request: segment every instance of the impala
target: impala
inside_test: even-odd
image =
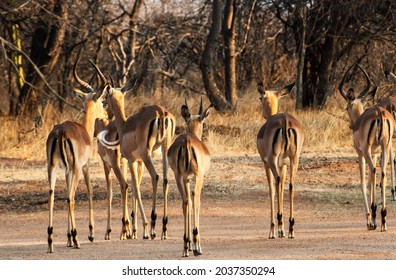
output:
[[[111,170],[113,170],[116,177],[120,185],[122,197],[122,202],[123,216],[125,212],[128,217],[127,200],[128,185],[125,179],[126,177],[126,165],[125,160],[121,155],[119,147],[112,149],[108,149],[98,141],[98,153],[100,156],[103,164],[105,175],[107,190],[107,205],[108,203],[107,227],[105,236],[105,240],[110,240],[111,228],[112,192]],[[95,136],[97,136],[101,131],[108,130],[107,138],[111,141],[116,141],[118,138],[117,128],[115,120],[108,121],[108,119],[98,120],[95,123]],[[120,237],[121,241],[132,237],[129,220],[122,219],[122,227]],[[103,83],[107,83],[107,79],[96,65],[93,64],[99,77]],[[122,87],[122,88],[117,89],[124,93],[128,92],[134,84],[128,83]],[[113,117],[114,113],[108,105],[107,110],[108,115]],[[113,81],[111,81],[111,85],[113,86]]]
[[[383,107],[387,110],[392,114],[394,119],[396,119],[396,97],[392,96],[389,96],[378,103],[379,106]],[[396,162],[395,157],[391,162],[391,188],[392,200],[394,201],[396,200],[395,185],[395,180],[394,180],[396,172]],[[395,133],[396,131],[394,131],[393,138],[395,137]]]
[[[93,88],[87,83],[81,80],[76,73],[77,60],[74,65],[73,74],[78,83],[82,85],[89,93],[85,95],[84,109],[85,113],[82,125],[78,123],[69,121],[56,125],[48,136],[46,143],[46,148],[48,177],[50,185],[49,196],[49,216],[48,237],[48,253],[54,252],[53,243],[53,218],[54,194],[57,170],[62,169],[65,173],[68,196],[69,215],[68,216],[68,237],[67,246],[72,247],[79,248],[74,211],[75,201],[75,193],[81,173],[83,173],[88,192],[89,204],[89,240],[92,242],[94,238],[94,227],[92,197],[92,187],[90,183],[89,172],[89,165],[93,142],[95,119],[107,117],[105,109],[103,107],[103,95],[106,91],[107,85],[103,85],[95,92]]]
[[[127,159],[132,178],[133,194],[132,227],[132,238],[136,238],[137,230],[137,206],[139,206],[143,222],[143,239],[149,239],[147,231],[148,224],[141,199],[140,186],[142,178],[144,164],[150,174],[153,190],[150,236],[153,240],[156,236],[155,229],[155,224],[157,216],[156,212],[157,188],[159,177],[154,167],[152,159],[152,155],[155,150],[161,148],[163,159],[163,172],[164,212],[162,234],[161,238],[166,240],[168,218],[167,213],[168,179],[167,177],[169,164],[166,155],[167,150],[173,138],[175,131],[176,121],[173,115],[160,106],[155,105],[143,107],[140,111],[136,113],[127,119],[125,115],[124,106],[124,91],[111,87],[108,91],[108,103],[114,113],[119,140],[109,142],[106,138],[109,131],[105,130],[98,134],[98,139],[105,147],[113,149],[120,145],[121,156]],[[122,197],[125,199],[123,221],[127,224],[129,221],[126,210],[126,190]]]
[[[374,106],[364,110],[364,106],[369,100],[373,99],[377,90],[377,87],[369,91],[371,83],[367,73],[357,64],[359,68],[364,74],[366,78],[366,85],[362,92],[356,97],[352,88],[346,93],[343,89],[345,78],[353,65],[346,71],[339,85],[339,92],[347,102],[347,108],[353,133],[354,147],[358,155],[361,185],[362,194],[363,194],[368,230],[372,230],[376,229],[376,212],[377,208],[376,197],[376,166],[377,156],[381,155],[381,180],[380,184],[381,190],[382,207],[381,214],[381,231],[386,231],[386,217],[387,213],[385,196],[386,180],[386,169],[389,156],[393,162],[392,147],[391,141],[394,130],[394,120],[392,114],[382,107],[378,106]],[[365,169],[367,161],[369,169],[368,183],[370,190],[370,208],[367,200],[366,175]]]
[[[98,141],[98,154],[100,155],[103,165],[105,175],[107,190],[107,205],[108,212],[107,219],[107,227],[105,235],[105,240],[111,240],[111,221],[112,213],[111,215],[112,205],[112,188],[111,171],[112,169],[120,185],[122,195],[127,192],[128,186],[125,180],[126,172],[125,168],[126,164],[121,156],[119,148],[115,149],[108,149],[104,146]],[[117,139],[118,135],[114,119],[110,122],[107,120],[97,120],[95,124],[95,137],[99,133],[104,130],[108,130],[109,132],[107,138],[114,142]],[[123,240],[131,237],[130,224],[126,224],[126,221],[123,221],[122,230],[121,229],[120,239]]]
[[[198,115],[191,115],[187,102],[181,107],[181,114],[185,121],[187,126],[187,134],[182,134],[177,137],[171,146],[168,151],[169,164],[174,173],[177,186],[181,196],[184,220],[184,245],[183,256],[188,257],[188,251],[191,250],[191,239],[193,242],[193,251],[195,256],[202,254],[199,227],[199,219],[201,192],[203,185],[204,176],[208,172],[210,164],[210,154],[208,149],[202,141],[203,123],[210,113],[211,104],[204,112],[202,108],[202,98]],[[190,180],[195,178],[195,184],[194,188],[190,188]],[[193,221],[190,219],[193,214]]]
[[[283,217],[283,208],[284,186],[288,164],[290,167],[290,179],[289,186],[290,206],[289,229],[288,238],[294,238],[294,227],[295,223],[294,216],[294,197],[295,177],[298,169],[299,159],[304,139],[304,134],[301,123],[292,115],[283,113],[277,113],[278,109],[278,102],[280,98],[290,93],[291,89],[293,88],[294,84],[289,85],[278,91],[265,91],[260,82],[258,89],[262,106],[262,115],[267,121],[260,129],[257,136],[257,148],[264,165],[269,187],[271,206],[271,218],[269,238],[275,238],[275,193],[277,197],[278,213],[277,211],[278,233],[278,237],[285,237]]]

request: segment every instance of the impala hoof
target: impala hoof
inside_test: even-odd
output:
[[[367,229],[370,230],[376,230],[376,225],[370,223],[370,224],[367,225]]]
[[[105,235],[105,240],[111,240],[111,229],[108,229]]]
[[[194,256],[197,256],[202,255],[202,252],[198,250],[193,250]]]

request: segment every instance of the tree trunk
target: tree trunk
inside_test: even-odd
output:
[[[136,63],[135,64],[137,57],[136,51],[137,35],[137,20],[142,6],[144,2],[144,0],[136,0],[131,14],[130,17],[130,30],[129,41],[130,51],[127,55],[127,60],[126,60],[129,64],[126,70],[132,69],[132,73],[136,74],[138,69],[137,70]],[[123,73],[124,77],[128,73]],[[126,79],[124,79],[124,84],[126,81]]]
[[[226,0],[225,9],[224,8],[223,28],[222,33],[224,37],[225,73],[225,97],[229,104],[235,109],[238,97],[237,96],[236,57],[235,39],[236,35],[236,23],[237,5],[236,0]]]
[[[218,112],[225,113],[230,111],[234,109],[228,102],[222,94],[217,86],[216,81],[214,70],[214,59],[216,48],[218,45],[218,41],[220,33],[221,27],[221,4],[222,0],[214,0],[213,2],[212,23],[207,39],[200,66],[200,70],[201,69],[204,86],[209,99],[215,108]]]
[[[303,95],[304,89],[303,81],[304,69],[304,64],[306,52],[306,31],[307,27],[306,16],[306,6],[302,6],[304,7],[300,7],[300,14],[302,25],[301,23],[300,40],[300,45],[298,51],[298,57],[297,74],[296,89],[297,87],[296,96],[296,109],[301,110],[303,107]]]
[[[59,56],[64,39],[66,28],[66,23],[68,12],[68,1],[56,0],[52,4],[53,8],[52,10],[55,18],[48,22],[44,17],[37,22],[35,31],[33,33],[30,56],[32,60],[40,69],[44,76],[48,76],[51,72],[56,64]],[[27,70],[26,79],[27,83],[24,84],[18,100],[18,107],[17,114],[33,118],[39,117],[41,113],[42,101],[42,91],[45,87],[45,83],[36,73],[33,66],[29,65]],[[47,10],[52,7],[43,7]],[[41,13],[45,14],[48,13],[44,11]]]

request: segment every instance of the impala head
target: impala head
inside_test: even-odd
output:
[[[278,91],[268,91],[264,90],[263,85],[264,84],[260,83],[258,85],[258,90],[260,94],[260,99],[262,106],[262,116],[266,119],[270,118],[271,116],[276,114],[278,111],[278,103],[279,99],[286,95],[290,93],[295,83],[290,84]]]
[[[105,98],[108,85],[107,80],[105,84],[102,79],[102,84],[95,90],[90,84],[82,80],[78,75],[76,70],[79,59],[78,58],[74,65],[73,69],[73,73],[74,77],[79,84],[84,88],[86,92],[78,90],[75,90],[79,97],[83,99],[85,112],[89,111],[93,113],[95,119],[107,118],[108,116],[106,111],[104,107]]]
[[[346,72],[343,77],[340,83],[338,88],[340,93],[347,102],[347,110],[349,117],[351,125],[352,126],[360,115],[363,113],[366,104],[373,99],[377,91],[377,87],[370,91],[369,90],[372,83],[367,73],[359,64],[353,64]],[[347,74],[351,69],[354,65],[357,65],[364,74],[366,79],[366,85],[363,90],[359,93],[357,97],[353,88],[349,88],[346,93],[343,88]]]
[[[210,110],[213,106],[212,104],[205,110],[203,112],[202,99],[201,97],[199,112],[196,116],[191,114],[186,100],[184,105],[182,105],[181,110],[181,114],[185,121],[187,126],[187,131],[195,135],[200,139],[202,139],[203,127],[203,123],[205,119],[209,116]]]
[[[102,83],[102,87],[100,88],[104,91],[105,100],[104,104],[106,104],[107,112],[109,116],[114,116],[114,112],[120,108],[124,108],[124,96],[127,92],[133,88],[134,84],[132,81],[128,83],[121,88],[117,88],[114,86],[114,82],[111,75],[108,73],[110,79],[110,83],[106,77],[99,68],[96,64],[89,60],[89,61],[94,67],[98,76],[99,76]]]

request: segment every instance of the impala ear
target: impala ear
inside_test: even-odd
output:
[[[355,100],[356,98],[354,91],[354,89],[353,88],[349,88],[346,94],[346,100],[349,102],[351,102]]]
[[[121,92],[125,94],[133,89],[137,83],[138,82],[138,78],[134,79],[130,79],[121,89]]]
[[[84,102],[88,94],[84,92],[77,88],[73,87],[73,92],[77,98],[78,97],[82,102]]]
[[[358,98],[362,100],[362,102],[366,103],[374,99],[376,93],[378,89],[377,85],[376,87],[373,87],[375,88],[363,96],[359,96]]]
[[[257,84],[259,85],[257,87],[259,94],[260,92],[261,97],[266,94],[265,93],[265,92],[263,84],[261,82]]]
[[[290,84],[284,87],[284,88],[277,92],[278,98],[280,98],[290,93],[293,88],[295,84],[295,82],[294,82]]]
[[[189,121],[191,117],[191,115],[187,106],[188,105],[182,105],[181,110],[181,115],[186,122],[190,122]]]

